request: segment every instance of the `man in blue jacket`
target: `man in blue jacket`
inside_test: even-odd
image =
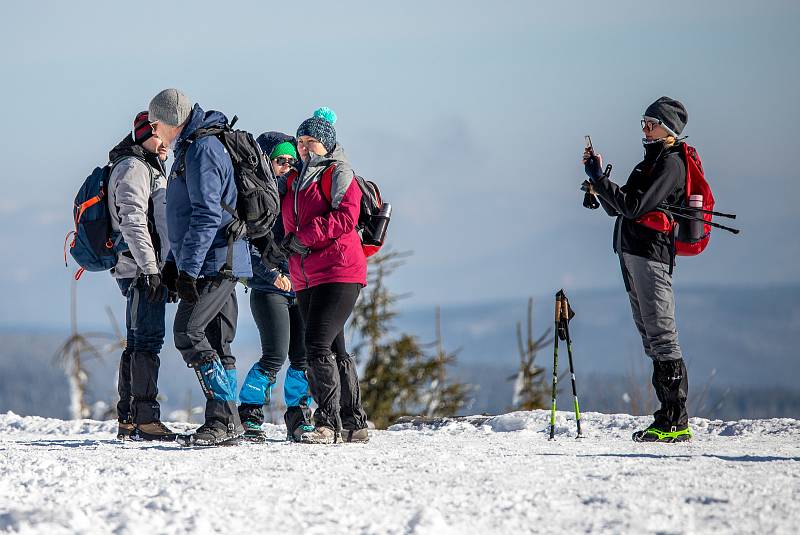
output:
[[[165,284],[177,292],[180,300],[173,327],[175,344],[189,367],[195,370],[206,398],[205,422],[194,434],[178,437],[183,445],[209,446],[235,443],[244,432],[236,407],[236,379],[235,360],[230,347],[235,335],[238,311],[235,289],[238,278],[252,276],[250,257],[247,245],[241,238],[233,242],[232,267],[227,265],[228,245],[227,230],[234,218],[223,208],[222,203],[235,208],[237,193],[232,162],[222,143],[214,135],[196,136],[198,129],[227,124],[227,117],[216,111],[206,112],[178,89],[166,89],[155,96],[150,103],[149,116],[157,135],[174,150],[174,161],[168,181],[166,194],[168,235],[171,249],[165,271]],[[222,273],[223,264],[233,270]]]

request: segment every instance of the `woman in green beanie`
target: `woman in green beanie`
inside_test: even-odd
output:
[[[251,240],[251,263],[253,267],[253,277],[248,280],[250,291],[250,309],[259,332],[261,344],[261,357],[251,368],[242,386],[240,396],[239,415],[245,429],[245,437],[251,441],[262,442],[267,439],[261,427],[264,422],[263,406],[271,403],[271,391],[276,383],[277,375],[288,356],[289,364],[284,381],[285,420],[289,440],[297,440],[301,433],[311,431],[309,408],[310,401],[304,340],[304,325],[289,277],[289,266],[286,258],[277,245],[285,235],[281,217],[276,220],[271,236]],[[280,132],[266,132],[258,137],[256,141],[270,162],[271,171],[277,180],[291,170],[297,161],[297,153],[294,138]]]

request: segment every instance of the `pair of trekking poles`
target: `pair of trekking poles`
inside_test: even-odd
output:
[[[571,307],[563,289],[556,292],[555,301],[555,327],[553,371],[550,428],[549,440],[554,439],[555,431],[557,386],[558,380],[558,359],[559,339],[567,343],[568,356],[575,413],[578,439],[585,437],[581,430],[581,421],[574,368],[572,342],[569,331],[569,321],[574,317],[575,313]]]

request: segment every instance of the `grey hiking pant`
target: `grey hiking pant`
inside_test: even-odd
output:
[[[651,359],[659,361],[677,360],[682,358],[682,353],[679,345],[675,319],[675,303],[669,265],[626,253],[622,253],[621,257],[625,282],[629,297],[634,321],[641,336],[645,352]]]

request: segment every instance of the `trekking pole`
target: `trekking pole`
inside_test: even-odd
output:
[[[557,371],[558,365],[558,331],[561,313],[561,301],[558,293],[556,294],[555,303],[555,326],[554,347],[553,370],[552,387],[551,406],[550,429],[549,440],[554,439],[555,428],[556,410],[557,380],[558,381]]]
[[[694,221],[698,221],[708,225],[712,227],[721,229],[730,232],[734,234],[739,234],[740,230],[735,228],[729,227],[710,221],[703,219],[705,218],[695,217],[686,213],[679,212],[675,212],[671,210],[666,209],[664,210],[672,215],[680,217],[684,219]]]
[[[737,215],[733,214],[720,212],[698,208],[687,207],[663,203],[660,207],[669,210],[686,210],[696,212],[700,212],[706,214],[710,214],[716,216],[732,219],[736,219]]]
[[[581,422],[574,367],[573,356],[572,342],[569,331],[569,321],[571,318],[570,313],[574,314],[570,307],[566,294],[562,290],[559,292],[561,301],[561,320],[567,344],[569,365],[570,369],[572,389],[574,401],[574,409],[576,418],[577,434],[576,439],[584,438],[581,429]]]

